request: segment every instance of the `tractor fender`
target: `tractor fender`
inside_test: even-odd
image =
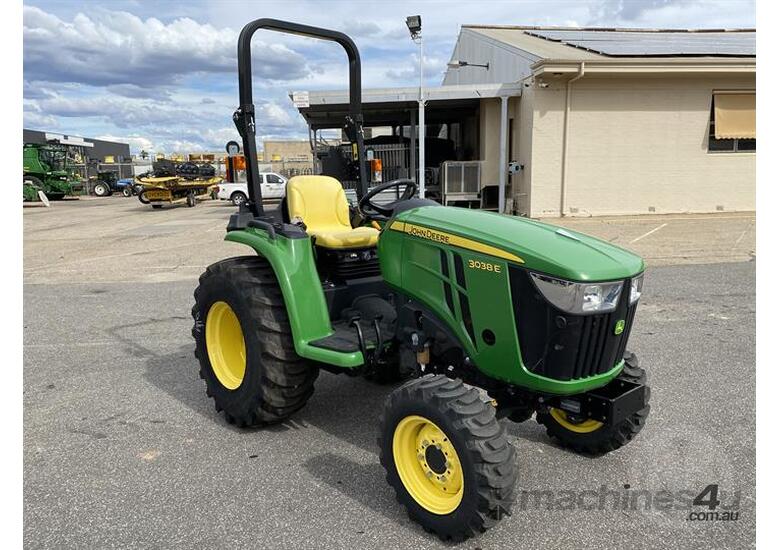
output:
[[[364,360],[361,352],[340,352],[312,346],[310,342],[329,336],[334,332],[332,326],[321,282],[317,271],[310,239],[306,238],[288,238],[277,234],[273,240],[265,230],[253,228],[228,231],[224,240],[248,245],[271,264],[283,296],[289,319],[295,348],[298,355],[305,358],[345,368],[353,368],[363,365]]]

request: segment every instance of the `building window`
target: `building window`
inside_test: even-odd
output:
[[[716,153],[741,152],[756,152],[755,92],[719,92],[715,91],[711,103],[709,127],[708,152]]]

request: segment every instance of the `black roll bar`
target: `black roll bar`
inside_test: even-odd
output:
[[[353,145],[359,166],[359,183],[356,191],[359,199],[367,192],[368,183],[365,162],[361,90],[361,66],[359,53],[355,44],[346,34],[336,31],[268,18],[262,18],[251,22],[244,26],[239,36],[238,45],[239,106],[233,115],[233,120],[243,141],[249,197],[247,205],[256,218],[264,215],[261,186],[259,180],[255,134],[256,130],[252,88],[251,39],[256,30],[263,29],[332,41],[341,45],[346,51],[349,61],[349,93],[350,111],[345,121],[345,129]]]

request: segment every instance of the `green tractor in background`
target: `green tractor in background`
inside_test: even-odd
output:
[[[69,169],[66,146],[56,144],[36,144],[28,143],[23,145],[23,201],[37,201],[41,190],[49,200],[60,200],[67,195],[72,195],[80,183],[75,179]]]
[[[270,19],[248,23],[239,36],[238,59],[240,105],[233,117],[243,142],[250,199],[229,220],[226,240],[248,245],[255,254],[226,259],[209,266],[200,278],[193,307],[195,350],[208,393],[228,422],[245,428],[282,422],[304,406],[313,393],[319,370],[386,381],[408,379],[386,399],[379,426],[379,457],[397,497],[412,518],[445,540],[460,540],[482,532],[509,513],[515,493],[517,458],[499,418],[521,423],[535,415],[550,436],[574,451],[594,456],[617,449],[635,438],[648,417],[650,392],[643,371],[626,347],[643,284],[644,261],[630,252],[588,236],[527,219],[441,205],[417,196],[412,180],[395,180],[369,189],[363,143],[359,54],[352,40],[343,33]],[[350,113],[344,123],[360,173],[357,212],[351,212],[341,183],[327,176],[291,177],[280,209],[264,211],[258,174],[250,51],[251,36],[260,28],[335,41],[347,51],[350,69]],[[376,196],[394,188],[399,198],[390,204],[376,204]]]

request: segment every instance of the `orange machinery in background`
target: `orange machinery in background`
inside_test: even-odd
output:
[[[225,179],[227,182],[234,183],[242,181],[246,181],[244,173],[246,169],[246,161],[244,156],[239,154],[240,155],[233,155],[225,157],[225,164],[226,174]]]

